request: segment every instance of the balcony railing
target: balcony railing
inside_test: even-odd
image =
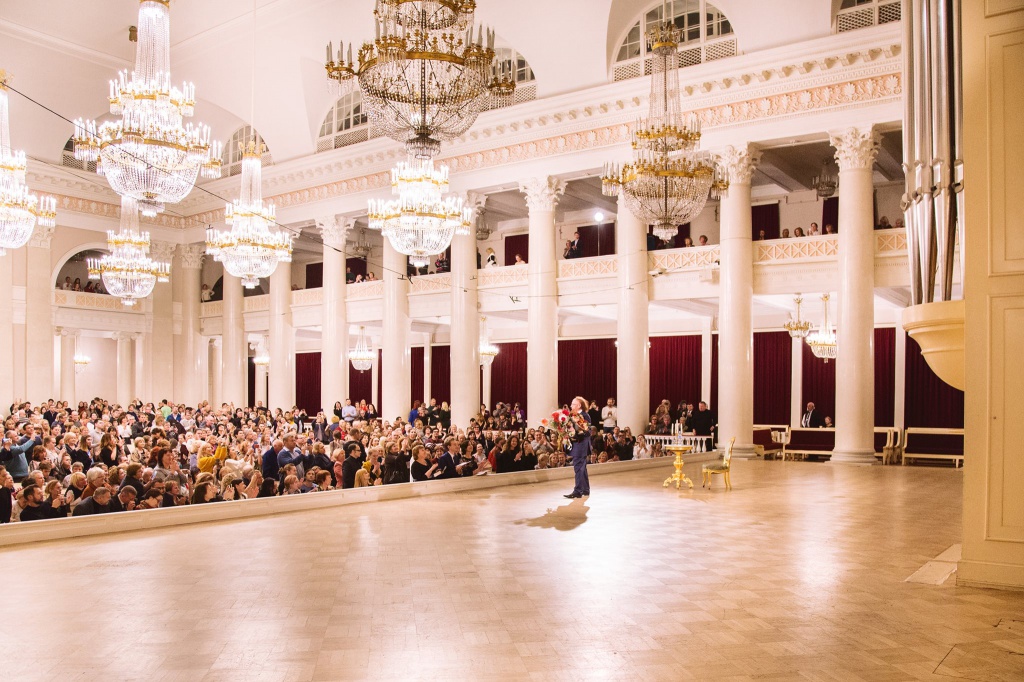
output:
[[[612,275],[616,275],[618,271],[618,260],[616,255],[562,260],[558,261],[558,279],[600,277]]]
[[[133,307],[127,307],[122,304],[120,298],[111,295],[61,290],[54,290],[53,302],[56,306],[127,312],[141,312],[139,304]]]
[[[483,288],[490,288],[504,286],[522,285],[527,283],[528,279],[528,267],[521,265],[515,265],[502,267],[484,268],[478,271],[478,287]]]

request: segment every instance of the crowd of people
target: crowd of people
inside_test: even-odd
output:
[[[646,431],[650,435],[670,435],[674,433],[688,433],[700,436],[714,437],[717,425],[717,416],[705,401],[700,401],[696,406],[688,400],[682,400],[673,408],[669,400],[663,400],[650,418]]]
[[[57,289],[61,290],[90,293],[98,293],[102,294],[107,293],[101,280],[87,280],[84,286],[81,281],[81,278],[77,277],[72,281],[71,276],[65,276],[63,282],[58,280]]]
[[[304,409],[270,410],[261,404],[248,408],[202,403],[196,406],[134,402],[124,407],[98,398],[74,405],[52,399],[41,405],[21,402],[11,406],[0,445],[0,522],[25,521],[247,499],[569,466],[564,444],[555,430],[527,427],[524,412],[519,404],[497,403],[491,411],[484,406],[465,428],[451,423],[451,409],[445,401],[415,402],[410,413],[388,421],[368,402],[338,401],[331,411],[309,415]],[[661,450],[616,424],[614,400],[603,407],[588,405],[592,425],[590,462],[598,463],[659,456]]]

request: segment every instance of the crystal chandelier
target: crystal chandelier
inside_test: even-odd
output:
[[[372,250],[372,247],[366,237],[366,228],[361,226],[359,236],[354,246],[348,250],[352,257],[365,259],[368,258]]]
[[[104,175],[116,193],[130,195],[138,201],[144,216],[151,217],[162,211],[165,203],[175,203],[184,199],[192,189],[200,172],[206,177],[220,178],[220,144],[211,141],[209,127],[182,123],[194,114],[195,87],[188,82],[180,89],[171,85],[169,0],[140,0],[135,66],[130,75],[125,69],[110,84],[110,112],[121,119],[99,125],[94,121],[76,120],[74,133],[75,156],[79,161],[97,161],[97,172]]]
[[[369,228],[380,230],[396,250],[409,256],[413,267],[427,266],[431,255],[442,253],[448,248],[454,235],[469,235],[472,222],[472,210],[464,206],[461,198],[453,196],[441,197],[448,188],[448,168],[442,165],[435,169],[431,160],[417,160],[406,163],[401,161],[392,171],[392,191],[398,198],[389,200],[369,200]]]
[[[91,361],[90,357],[82,354],[76,354],[73,359],[76,374],[83,373]]]
[[[152,260],[148,255],[150,248],[150,233],[140,231],[138,203],[133,197],[122,195],[120,226],[118,233],[109,230],[107,242],[111,252],[99,259],[91,258],[87,260],[89,280],[102,280],[106,293],[120,298],[123,306],[133,307],[137,300],[150,296],[157,282],[169,282],[170,264]]]
[[[354,348],[349,353],[349,358],[353,367],[358,371],[365,371],[371,368],[373,363],[376,358],[376,353],[370,346],[368,339],[365,334],[364,327],[360,327],[359,334]]]
[[[800,309],[802,301],[802,296],[798,293],[794,299],[796,306],[796,314],[795,318],[791,315],[789,319],[783,326],[792,338],[805,339],[811,331],[811,322],[806,320],[801,319]]]
[[[490,342],[486,324],[486,317],[481,317],[479,353],[481,366],[489,366],[500,352],[498,346]]]
[[[12,151],[9,124],[9,107],[7,85],[9,79],[5,71],[0,70],[0,256],[6,255],[6,250],[20,248],[28,242],[35,226],[51,227],[55,226],[55,199],[33,195],[24,183],[27,169],[26,154],[22,151]]]
[[[259,367],[268,368],[271,363],[269,352],[267,348],[267,337],[263,336],[254,346],[255,356],[254,354],[253,362],[254,366]]]
[[[652,73],[648,118],[637,120],[632,129],[633,161],[624,165],[607,164],[602,179],[603,193],[608,196],[624,194],[628,210],[645,224],[654,225],[654,234],[663,239],[672,239],[677,233],[677,226],[691,221],[703,210],[708,198],[718,199],[728,186],[725,176],[710,155],[696,151],[701,135],[699,122],[695,115],[683,115],[678,74],[678,46],[681,35],[666,7],[663,13],[664,21],[653,26],[646,36],[653,52]]]
[[[823,294],[822,299],[824,306],[824,316],[822,325],[816,331],[812,333],[806,338],[806,342],[811,348],[815,356],[822,359],[827,363],[829,359],[835,359],[837,356],[837,336],[834,328],[829,321],[829,294]]]
[[[247,143],[243,157],[242,165],[240,198],[225,207],[225,221],[231,230],[218,230],[211,228],[207,230],[207,251],[215,260],[223,263],[226,271],[233,276],[241,278],[243,286],[248,289],[256,288],[260,278],[269,277],[276,269],[279,262],[291,262],[292,236],[282,231],[271,231],[270,226],[276,223],[275,207],[271,204],[264,207],[262,199],[262,143],[258,144],[254,138]]]
[[[327,45],[326,69],[329,79],[343,85],[338,95],[358,82],[371,124],[391,138],[404,143],[409,154],[421,159],[432,158],[439,152],[441,142],[457,137],[465,132],[489,103],[502,104],[511,98],[515,89],[514,74],[506,64],[495,61],[494,32],[479,26],[474,37],[475,0],[376,0],[375,11],[376,36],[373,42],[364,42],[353,60],[353,46],[340,43],[336,60],[332,42]]]
[[[835,193],[838,187],[838,176],[831,173],[828,158],[823,161],[821,174],[813,178],[812,186],[816,191],[819,198],[826,199],[832,197]]]

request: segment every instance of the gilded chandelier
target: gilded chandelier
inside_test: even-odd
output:
[[[414,267],[422,267],[428,264],[430,256],[444,252],[456,234],[469,235],[472,222],[472,209],[463,206],[462,198],[452,196],[441,197],[448,188],[448,168],[442,165],[435,169],[433,161],[427,160],[399,164],[392,172],[392,192],[398,198],[389,200],[369,200],[369,228],[380,230],[396,250],[409,256]]]
[[[6,250],[20,248],[28,242],[36,225],[51,227],[55,225],[55,199],[33,195],[24,183],[27,169],[25,152],[12,150],[9,123],[9,107],[7,87],[8,75],[0,69],[0,256],[6,255]]]
[[[500,351],[499,347],[491,342],[487,328],[486,321],[486,317],[481,317],[479,349],[480,363],[483,366],[490,366]]]
[[[195,86],[187,82],[181,89],[171,86],[169,37],[170,31],[169,0],[140,0],[135,67],[131,74],[121,70],[116,81],[110,81],[110,112],[121,119],[98,125],[93,121],[76,120],[74,138],[76,158],[83,161],[97,161],[97,173],[104,175],[116,193],[135,197],[144,216],[151,217],[162,211],[165,203],[175,203],[184,199],[192,189],[200,172],[206,177],[220,178],[220,144],[211,141],[209,127],[182,123],[194,114]]]
[[[815,356],[822,359],[827,363],[829,359],[835,359],[837,356],[837,335],[833,326],[829,321],[829,295],[825,293],[822,297],[824,308],[824,316],[822,324],[816,331],[807,336],[806,342],[811,348]]]
[[[375,11],[376,36],[373,42],[365,42],[353,58],[353,46],[340,43],[336,55],[331,42],[327,47],[326,71],[330,79],[349,88],[356,82],[361,90],[371,124],[391,138],[404,143],[409,154],[420,159],[433,158],[439,152],[441,142],[455,138],[465,132],[491,101],[511,99],[515,88],[514,72],[495,61],[494,32],[480,27],[474,32],[473,22],[476,5],[475,0],[376,0]]]
[[[801,319],[800,309],[803,298],[798,293],[794,300],[796,305],[796,313],[795,318],[791,315],[789,320],[783,325],[788,334],[793,338],[805,339],[810,332],[812,326],[810,321]]]
[[[838,176],[831,172],[828,159],[824,159],[822,166],[822,170],[820,175],[814,177],[812,181],[812,186],[816,191],[818,197],[824,199],[834,196],[839,184]]]
[[[133,307],[137,300],[150,296],[157,282],[169,282],[170,264],[152,260],[148,255],[151,243],[149,233],[140,231],[138,202],[132,197],[124,194],[121,199],[120,227],[118,232],[108,231],[108,243],[111,253],[99,259],[88,259],[89,279],[102,281],[107,293],[120,298],[123,306]]]
[[[678,75],[678,47],[681,36],[680,29],[676,27],[666,6],[663,16],[667,19],[657,24],[648,32],[647,39],[652,47],[652,75],[648,118],[637,120],[632,129],[633,161],[624,165],[608,164],[602,177],[603,193],[608,196],[625,195],[626,205],[631,213],[646,224],[653,225],[655,235],[663,239],[672,239],[677,233],[677,226],[689,222],[702,211],[709,197],[716,200],[728,188],[728,182],[710,155],[696,151],[701,135],[699,122],[695,116],[683,114]]]
[[[226,271],[233,276],[241,278],[243,286],[248,289],[256,288],[260,278],[269,277],[276,269],[279,262],[291,262],[292,236],[282,231],[270,230],[277,220],[273,204],[265,206],[262,200],[262,163],[263,145],[253,138],[247,144],[243,155],[240,198],[225,207],[225,222],[232,229],[224,231],[211,228],[207,230],[207,251],[215,260],[223,263]]]
[[[352,365],[357,371],[365,371],[371,368],[377,354],[371,347],[365,333],[364,327],[360,327],[359,334],[354,348],[349,353],[349,358]]]

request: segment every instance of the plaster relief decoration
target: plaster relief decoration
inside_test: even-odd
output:
[[[618,256],[606,256],[595,258],[562,260],[558,261],[558,278],[572,278],[595,277],[613,275],[618,274]]]
[[[702,269],[718,264],[720,260],[720,249],[718,245],[702,247],[694,247],[653,252],[649,254],[649,262],[652,270],[663,270],[667,272]]]
[[[438,274],[416,276],[412,278],[410,289],[410,293],[448,292],[451,288],[451,273],[436,273]]]
[[[357,299],[379,298],[383,296],[383,279],[378,281],[355,283],[346,286],[348,300]]]
[[[906,253],[907,249],[907,235],[905,229],[900,228],[890,230],[880,231],[876,233],[876,253],[880,254],[885,253]]]
[[[838,238],[832,234],[791,240],[775,240],[768,242],[756,242],[757,249],[756,262],[808,260],[826,258],[831,259],[838,256]]]
[[[293,291],[291,297],[291,304],[294,306],[310,306],[321,305],[323,302],[323,287]]]
[[[258,296],[245,297],[243,303],[243,312],[257,312],[269,310],[269,295],[262,295]]]
[[[486,268],[478,271],[478,287],[482,288],[487,287],[496,287],[506,285],[513,285],[526,284],[528,280],[528,269],[520,266],[504,266],[506,267]]]

